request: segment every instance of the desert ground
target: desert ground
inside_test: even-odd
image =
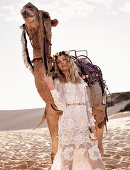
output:
[[[0,111],[0,170],[18,170],[16,169],[23,170],[21,169],[30,170],[49,170],[51,166],[50,151],[51,153],[51,140],[47,126],[46,122],[39,128],[33,130],[37,125],[41,119],[44,109],[33,109],[29,110],[5,111]],[[117,113],[120,109],[118,108],[126,105],[128,101],[124,103],[120,103],[120,107],[119,104],[109,108],[108,111],[109,120],[107,124],[107,130],[108,131],[104,130],[103,144],[104,148],[104,154],[103,159],[107,169],[109,170],[113,169],[118,170],[126,170],[130,169],[130,111]]]

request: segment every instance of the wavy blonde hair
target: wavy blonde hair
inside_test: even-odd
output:
[[[82,83],[83,81],[83,79],[79,76],[78,72],[78,68],[76,64],[75,65],[74,61],[71,56],[62,54],[63,55],[66,57],[67,64],[68,68],[68,70],[65,75],[64,75],[60,69],[58,68],[57,63],[57,59],[55,59],[54,68],[54,73],[55,77],[57,77],[60,81],[62,83],[66,83],[70,82],[74,84]]]

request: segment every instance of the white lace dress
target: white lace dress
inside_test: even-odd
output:
[[[103,170],[106,168],[105,167],[95,141],[91,141],[90,137],[89,136],[90,131],[89,133],[88,127],[94,125],[94,119],[92,116],[92,112],[90,107],[89,106],[87,92],[87,84],[83,83],[76,85],[72,83],[68,83],[62,84],[57,78],[55,79],[54,80],[54,85],[55,89],[50,91],[54,99],[54,101],[59,110],[62,110],[63,112],[59,119],[58,126],[58,139],[59,141],[58,146],[58,150],[51,168],[51,170]],[[86,105],[69,105],[67,104],[72,104],[74,103],[83,103]]]

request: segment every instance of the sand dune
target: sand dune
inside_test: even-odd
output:
[[[51,140],[47,126],[46,122],[39,128],[33,131],[32,128],[36,127],[40,121],[42,117],[43,111],[45,109],[27,109],[29,110],[9,111],[0,111],[0,131],[1,129],[0,136],[0,170],[15,170],[19,169],[20,170],[24,169],[33,170],[49,170],[51,165],[50,153],[51,151]],[[108,131],[104,133],[103,143],[105,152],[103,159],[108,170],[114,169],[117,170],[125,170],[130,169],[130,138],[129,134],[130,120],[130,112],[119,113],[117,114],[111,114],[109,111],[109,121],[107,125],[108,127]],[[114,106],[116,112],[116,106]]]
[[[17,110],[0,110],[0,131],[11,130],[30,129],[33,129],[34,128],[38,125],[42,118],[42,116],[44,112],[44,108],[39,108],[37,109],[33,109]],[[47,127],[46,121],[45,123],[40,126],[41,127]]]
[[[107,111],[108,109],[108,116],[112,115],[118,112],[122,109],[129,103],[130,103],[130,100],[126,100],[128,101],[123,101],[114,105],[115,106],[109,107],[108,107]]]
[[[39,109],[34,109],[16,110],[0,110],[0,131],[13,130],[31,129],[35,128],[38,125],[42,118],[42,116],[44,112],[44,108],[37,108]],[[112,115],[118,112],[119,112],[120,109],[124,108],[125,105],[130,102],[130,100],[126,101],[124,101],[114,105],[113,107],[109,107],[108,110],[108,116]],[[39,127],[44,128],[42,127],[47,127],[47,125],[46,121]]]

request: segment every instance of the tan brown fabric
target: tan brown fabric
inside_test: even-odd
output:
[[[102,93],[101,88],[99,84],[99,82],[95,82],[95,84],[94,84],[90,87],[88,89],[88,93],[90,104],[91,107],[100,106],[102,103]]]
[[[100,123],[104,120],[105,116],[105,105],[102,105],[98,107],[96,108],[97,107],[93,107],[93,115],[95,119],[98,123]]]

